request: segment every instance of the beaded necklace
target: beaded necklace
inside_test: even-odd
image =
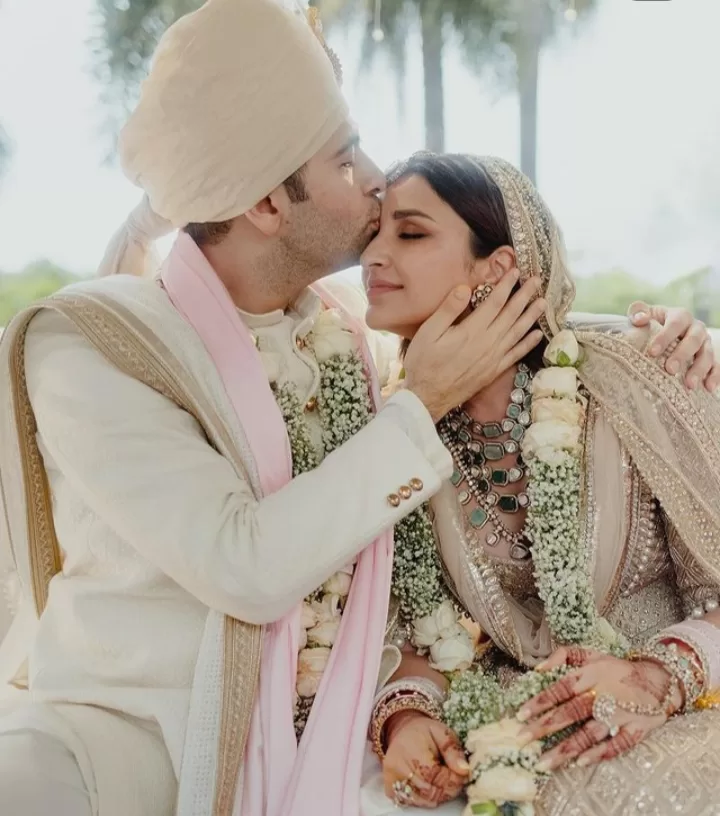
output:
[[[532,375],[526,364],[520,364],[514,381],[506,416],[499,422],[479,423],[461,408],[455,409],[440,422],[438,428],[441,439],[454,458],[455,469],[451,479],[453,484],[460,489],[458,495],[461,505],[466,506],[474,499],[477,506],[468,513],[468,520],[472,527],[479,530],[490,524],[492,528],[485,539],[487,546],[494,547],[502,540],[509,542],[511,558],[525,561],[531,554],[523,534],[510,531],[502,521],[501,514],[514,514],[529,506],[530,501],[526,492],[517,495],[500,493],[495,489],[521,481],[526,474],[526,466],[520,453],[520,445],[530,421]],[[509,468],[497,468],[494,464],[508,455],[515,456],[515,463]]]

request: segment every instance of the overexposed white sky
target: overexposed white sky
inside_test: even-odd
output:
[[[555,44],[544,53],[541,69],[538,183],[564,228],[577,271],[583,274],[618,265],[649,279],[665,281],[705,263],[720,261],[720,64],[716,42],[720,24],[720,0],[597,0],[599,12],[589,24],[564,25]],[[94,0],[0,0],[0,118],[16,145],[10,173],[0,188],[0,269],[13,272],[41,256],[77,272],[91,274],[111,234],[141,196],[114,167],[102,166],[108,143],[102,135],[103,113],[98,101],[99,89],[89,72],[90,56],[87,42],[92,32]],[[381,59],[371,73],[356,80],[358,44],[339,35],[331,41],[345,63],[347,91],[367,149],[382,166],[423,146],[421,67],[418,41],[411,39],[405,115],[399,116],[394,83]],[[498,154],[517,163],[519,156],[518,100],[466,71],[452,47],[446,61],[448,150]]]

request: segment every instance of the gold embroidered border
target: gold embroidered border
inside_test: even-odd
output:
[[[47,476],[36,439],[37,427],[27,391],[24,368],[24,354],[26,333],[34,312],[21,325],[15,336],[11,350],[11,385],[13,409],[18,431],[22,472],[26,502],[26,519],[33,595],[37,616],[41,614],[47,603],[50,579],[61,570],[61,556],[53,521],[51,495]]]
[[[20,437],[28,514],[28,531],[35,602],[39,615],[46,604],[50,579],[61,569],[60,551],[53,523],[51,498],[47,477],[36,440],[36,424],[27,392],[24,368],[24,341],[30,321],[41,308],[53,309],[71,320],[86,338],[117,368],[167,397],[196,419],[211,444],[231,461],[239,475],[248,480],[248,474],[230,433],[209,401],[184,370],[175,356],[133,313],[110,298],[100,295],[80,295],[61,292],[28,311],[15,337],[13,348],[13,398]],[[231,816],[245,747],[249,733],[256,690],[259,681],[262,638],[261,627],[226,617],[225,625],[222,716],[213,816]]]
[[[638,474],[627,452],[622,450],[622,463],[624,486],[625,544],[617,563],[611,586],[602,606],[601,614],[606,615],[613,606],[617,600],[628,565],[632,560],[637,545],[640,514],[640,483]]]
[[[586,386],[600,402],[605,413],[644,479],[685,542],[692,555],[715,581],[720,585],[720,515],[718,511],[720,492],[720,440],[716,434],[720,423],[720,403],[708,394],[687,393],[681,381],[666,374],[655,361],[648,358],[625,339],[589,332],[580,332],[577,337],[593,358],[592,372],[580,371]],[[642,387],[642,396],[636,410],[645,412],[642,419],[633,414],[633,407],[618,390],[626,382],[626,388]],[[659,421],[673,440],[665,443],[663,454],[659,450],[652,429]],[[693,452],[694,461],[691,467],[688,450]]]

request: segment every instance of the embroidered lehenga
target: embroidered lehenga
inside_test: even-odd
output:
[[[583,431],[580,531],[590,551],[595,598],[599,613],[635,647],[673,623],[717,608],[720,583],[720,411],[714,396],[685,392],[681,379],[666,375],[661,364],[644,354],[651,334],[627,330],[621,322],[594,325],[584,321],[573,326],[585,356],[578,373],[587,403]],[[545,786],[536,804],[536,813],[551,816],[625,816],[640,814],[709,816],[720,813],[720,710],[708,710],[674,717],[630,753],[590,769],[573,767],[557,773]],[[460,604],[491,638],[494,647],[482,658],[486,668],[506,683],[550,654],[555,647],[535,585],[531,548],[515,559],[472,521],[470,507],[457,486],[448,482],[430,504],[447,583]],[[503,194],[522,279],[541,275],[549,308],[543,328],[549,338],[569,324],[566,318],[575,292],[564,262],[561,238],[546,207],[530,183],[510,166],[495,160],[481,160]],[[439,814],[460,814],[465,803],[455,802],[439,808]]]

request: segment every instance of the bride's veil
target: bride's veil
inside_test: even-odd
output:
[[[579,373],[584,386],[597,401],[684,544],[683,567],[695,572],[699,580],[720,586],[720,401],[703,390],[688,392],[681,376],[673,377],[645,353],[651,332],[615,332],[575,329],[584,354]],[[522,281],[534,275],[543,279],[543,295],[549,304],[541,326],[549,338],[566,326],[575,291],[565,258],[561,234],[552,214],[533,184],[511,164],[495,157],[480,157],[475,159],[498,186],[503,197]]]

